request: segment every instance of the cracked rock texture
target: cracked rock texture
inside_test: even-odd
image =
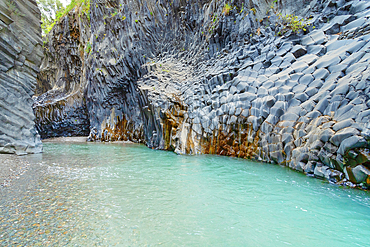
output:
[[[36,78],[41,62],[43,56],[40,23],[40,13],[35,0],[0,0],[0,153],[14,153],[18,154],[37,153],[42,151],[42,146],[39,135],[37,134],[34,121],[35,117],[32,110],[32,98],[37,82]]]
[[[38,83],[33,107],[36,118],[36,123],[37,129],[42,138],[64,136],[86,136],[90,133],[89,125],[90,127],[86,105],[85,94],[88,81],[85,75],[90,68],[84,63],[87,56],[85,51],[88,40],[90,36],[90,29],[87,17],[81,14],[77,11],[71,11],[49,34],[46,39],[47,41],[43,51],[45,55],[40,68],[40,72],[38,75]]]
[[[37,127],[43,137],[74,135],[90,132],[89,139],[93,141],[128,140],[145,143],[148,147],[174,151],[180,154],[219,154],[280,164],[313,176],[324,178],[334,183],[367,188],[370,184],[370,127],[369,123],[370,113],[370,1],[312,1],[230,1],[231,11],[225,11],[225,1],[190,0],[186,1],[99,1],[91,0],[90,20],[76,8],[55,26],[48,38],[45,57],[38,79],[38,95],[35,99],[34,109],[37,119]],[[283,20],[282,16],[295,12],[307,25],[304,30],[292,32],[293,26]]]

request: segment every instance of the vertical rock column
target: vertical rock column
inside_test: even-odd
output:
[[[85,67],[85,58],[90,54],[91,44],[89,40],[90,34],[90,27],[88,18],[81,8],[75,8],[54,25],[52,29],[45,37],[44,51],[44,55],[38,76],[38,83],[36,87],[36,92],[33,98],[34,102],[33,108],[36,119],[36,128],[42,139],[47,138],[61,136],[88,136],[90,128],[84,96],[84,91],[87,83],[86,76],[89,67]]]
[[[0,0],[0,153],[14,153],[18,154],[37,153],[42,151],[42,145],[34,123],[35,118],[32,108],[33,101],[32,100],[36,84],[36,77],[43,57],[40,21],[41,16],[35,0]]]

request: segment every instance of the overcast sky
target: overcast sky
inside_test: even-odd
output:
[[[60,3],[61,1],[63,5],[66,6],[72,1],[70,0],[60,0]]]

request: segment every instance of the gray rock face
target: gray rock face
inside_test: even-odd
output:
[[[43,55],[42,50],[42,46],[40,20],[40,12],[34,0],[1,0],[0,3],[0,153],[14,153],[18,154],[37,153],[42,151],[42,145],[34,123],[35,117],[32,110],[32,98],[36,85],[36,78]]]
[[[90,28],[83,21],[75,25],[71,15],[61,21],[70,25],[58,24],[53,31],[70,40],[71,27],[78,27],[79,38],[61,48],[56,40],[49,39],[50,60],[44,63],[39,78],[50,90],[37,98],[35,105],[38,127],[44,136],[68,135],[68,125],[75,131],[91,127],[90,140],[130,140],[144,143],[150,147],[191,154],[209,153],[239,157],[280,164],[335,182],[346,181],[353,177],[350,169],[359,165],[368,167],[370,162],[367,155],[370,147],[368,141],[370,110],[369,21],[366,17],[370,7],[354,8],[361,1],[295,1],[278,1],[276,8],[269,11],[269,18],[263,15],[268,1],[250,1],[250,10],[240,1],[233,1],[233,7],[227,14],[224,10],[226,1],[186,1],[164,2],[160,5],[155,1],[148,1],[143,5],[135,1],[116,0],[107,5],[92,0]],[[289,14],[296,2],[301,8],[302,18],[306,17],[307,26],[298,32],[291,30],[287,24],[277,17],[276,13]],[[59,98],[68,101],[51,109],[47,107],[47,102]],[[60,58],[81,63],[62,69]],[[66,83],[61,79],[64,73],[75,69],[74,77]],[[58,71],[52,79],[48,79],[54,66]],[[81,125],[68,121],[72,115]],[[65,131],[58,133],[59,126],[65,126]],[[361,176],[362,183],[370,180]],[[87,44],[92,48],[86,53]]]
[[[46,38],[47,41],[44,47],[44,56],[37,79],[36,93],[33,99],[34,101],[33,108],[36,118],[36,126],[38,131],[42,138],[62,136],[87,136],[90,131],[89,119],[87,114],[86,101],[84,98],[86,85],[87,84],[86,75],[85,59],[87,58],[90,45],[89,41],[90,33],[90,29],[86,15],[79,12],[71,11],[64,19],[63,21],[55,25]]]

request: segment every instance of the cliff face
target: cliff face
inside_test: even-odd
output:
[[[39,135],[36,132],[34,123],[35,117],[32,110],[32,98],[36,85],[36,76],[39,71],[40,64],[43,56],[42,47],[40,21],[40,12],[34,0],[1,0],[0,3],[0,153],[14,153],[21,154],[41,152],[42,146]]]
[[[208,153],[247,158],[284,165],[313,176],[323,177],[333,182],[350,185],[359,184],[365,187],[370,184],[369,139],[370,102],[369,98],[370,70],[369,64],[370,54],[370,3],[366,1],[230,1],[91,1],[90,22],[72,15],[81,13],[75,10],[52,30],[47,47],[50,54],[43,63],[39,77],[39,90],[52,89],[37,98],[34,109],[38,120],[38,127],[44,137],[61,135],[60,129],[47,126],[72,126],[75,132],[91,129],[90,140],[106,141],[127,140],[142,142],[150,147],[192,154]],[[295,10],[304,18],[302,23],[291,14]]]
[[[86,16],[77,11],[71,11],[63,20],[54,27],[44,41],[44,58],[42,62],[38,76],[38,84],[34,101],[34,112],[36,116],[36,126],[42,138],[50,137],[65,136],[88,135],[90,130],[89,121],[86,106],[85,93],[87,84],[86,71],[90,68],[84,63],[87,56],[85,50],[88,49],[86,45],[90,36],[90,29],[88,20]]]

